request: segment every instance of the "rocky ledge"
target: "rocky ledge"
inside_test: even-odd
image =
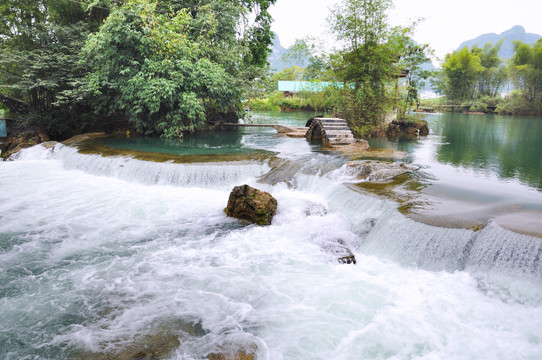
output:
[[[8,137],[4,143],[1,149],[1,154],[2,158],[7,159],[12,155],[22,150],[50,140],[49,136],[43,131],[37,128],[35,129],[29,129],[24,131],[17,134],[17,136]]]
[[[363,162],[355,162],[347,164],[347,173],[358,178],[358,179],[368,181],[387,181],[405,173],[417,170],[418,167],[408,164],[395,162],[393,163],[377,161],[365,161]]]

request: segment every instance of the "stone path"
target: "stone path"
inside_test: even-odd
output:
[[[322,141],[322,144],[326,147],[346,146],[356,144],[356,141],[346,121],[346,120],[338,118],[313,118],[309,127],[298,127],[275,124],[240,124],[224,123],[220,126],[241,127],[274,127],[279,133],[283,133],[291,137],[304,137],[311,141]]]

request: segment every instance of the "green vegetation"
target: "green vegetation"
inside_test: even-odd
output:
[[[298,41],[293,47],[291,57],[309,58],[309,64],[305,69],[295,68],[286,69],[272,76],[272,85],[278,80],[296,80],[329,81],[341,83],[342,87],[329,87],[322,92],[296,94],[293,98],[280,99],[280,95],[269,91],[264,99],[251,100],[250,105],[252,109],[287,109],[306,108],[317,111],[321,111],[345,118],[356,136],[361,137],[370,136],[383,127],[389,114],[395,111],[401,119],[418,100],[418,89],[427,75],[421,72],[420,65],[428,61],[425,53],[428,49],[426,45],[415,44],[410,38],[413,26],[408,28],[398,27],[393,28],[388,25],[386,12],[391,5],[391,0],[343,0],[333,9],[329,19],[331,30],[339,44],[344,44],[343,48],[328,54],[322,51],[318,53],[316,47],[308,45],[306,41]]]
[[[329,27],[341,48],[325,51],[315,45],[314,39],[298,40],[287,55],[291,59],[305,59],[306,67],[292,67],[269,75],[267,61],[272,38],[268,9],[276,0],[125,0],[86,0],[76,1],[54,0],[5,1],[0,3],[0,12],[5,20],[0,26],[0,91],[6,100],[0,107],[7,110],[6,115],[29,125],[38,125],[56,139],[91,130],[109,130],[124,126],[134,127],[139,133],[173,138],[202,128],[219,113],[234,112],[243,117],[246,105],[255,110],[309,110],[346,118],[356,137],[371,136],[386,127],[387,119],[408,120],[408,112],[420,104],[418,92],[430,74],[421,69],[430,51],[427,45],[417,44],[410,39],[415,23],[408,27],[390,27],[386,14],[393,0],[341,0],[330,12]],[[542,39],[532,45],[514,42],[515,54],[508,63],[497,56],[502,43],[462,49],[447,55],[440,71],[434,74],[433,85],[445,97],[422,102],[422,106],[458,111],[493,112],[511,114],[542,113]],[[321,91],[295,93],[287,97],[275,90],[278,79],[338,83]],[[502,100],[500,93],[506,84],[513,84],[515,90]],[[23,110],[7,106],[11,100],[25,105]]]
[[[331,87],[319,92],[309,92],[307,91],[301,92],[292,96],[285,97],[283,93],[278,91],[274,91],[269,93],[264,97],[252,99],[246,104],[253,110],[271,110],[276,111],[280,110],[285,111],[297,110],[312,111],[323,113],[334,113],[336,104],[340,101],[336,98],[342,95],[337,89]]]
[[[6,21],[0,25],[0,91],[11,98],[23,100],[30,110],[21,116],[21,121],[36,123],[45,128],[55,138],[65,137],[77,132],[114,126],[113,121],[128,120],[142,133],[173,137],[202,127],[215,112],[230,111],[242,112],[241,99],[253,91],[253,80],[263,77],[271,40],[269,7],[275,0],[192,0],[182,1],[131,0],[120,2],[113,0],[90,1],[40,0],[19,1],[7,0],[0,5],[0,13]]]
[[[442,66],[442,70],[435,75],[434,88],[446,97],[435,101],[430,105],[445,105],[452,104],[465,106],[452,107],[448,109],[468,110],[487,113],[492,112],[507,114],[525,114],[542,113],[542,38],[532,45],[524,44],[520,42],[514,42],[515,54],[507,64],[497,56],[501,45],[500,41],[497,45],[486,44],[483,49],[475,46],[471,49],[465,48],[447,55]],[[512,83],[516,89],[502,99],[499,94],[506,83]],[[429,106],[430,102],[425,102],[423,106]]]

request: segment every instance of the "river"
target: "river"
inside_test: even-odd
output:
[[[7,359],[205,359],[209,354],[245,351],[263,359],[542,359],[542,238],[538,236],[542,204],[541,169],[542,119],[443,114],[427,115],[432,134],[421,139],[371,139],[371,146],[393,149],[398,152],[374,151],[362,158],[327,151],[304,140],[277,135],[273,129],[249,128],[203,138],[186,137],[183,142],[162,142],[138,138],[101,140],[112,156],[101,156],[58,144],[52,150],[39,146],[24,150],[16,161],[0,162],[0,357]],[[250,225],[225,216],[224,211],[232,187],[245,183],[271,193],[278,201],[278,211],[271,226]],[[363,185],[350,173],[348,163],[373,159],[408,163],[417,169],[389,191]],[[256,113],[252,121],[303,125],[307,113]],[[341,240],[356,256],[357,264],[339,264],[328,248]],[[147,151],[160,152],[160,162],[153,162]],[[125,149],[135,147],[140,151],[126,157]]]

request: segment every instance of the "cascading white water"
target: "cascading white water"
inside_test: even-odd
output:
[[[542,353],[542,292],[540,269],[540,239],[512,233],[492,223],[479,232],[433,227],[403,217],[392,202],[353,190],[344,184],[350,181],[339,157],[303,153],[300,168],[288,187],[283,181],[274,185],[258,182],[258,177],[271,168],[263,163],[191,164],[152,163],[126,158],[83,155],[60,145],[49,151],[39,146],[23,152],[17,161],[0,163],[0,353],[5,359],[34,358],[84,358],[115,357],[174,338],[168,359],[204,359],[207,354],[233,347],[255,351],[259,359],[486,359],[539,358]],[[223,213],[231,187],[245,182],[273,194],[280,206],[271,226],[246,225],[228,217]],[[340,265],[324,247],[339,238],[356,254],[357,265]],[[286,151],[285,159],[293,159],[294,151]],[[196,329],[191,335],[187,323]]]
[[[185,164],[159,163],[143,161],[123,156],[104,157],[97,155],[81,155],[74,149],[57,143],[53,150],[55,158],[62,161],[63,165],[66,169],[77,169],[96,175],[113,177],[129,181],[133,181],[145,184],[185,186],[201,186],[210,187],[233,186],[238,183],[262,174],[270,169],[266,164],[258,162],[236,162],[234,166],[224,163]]]

